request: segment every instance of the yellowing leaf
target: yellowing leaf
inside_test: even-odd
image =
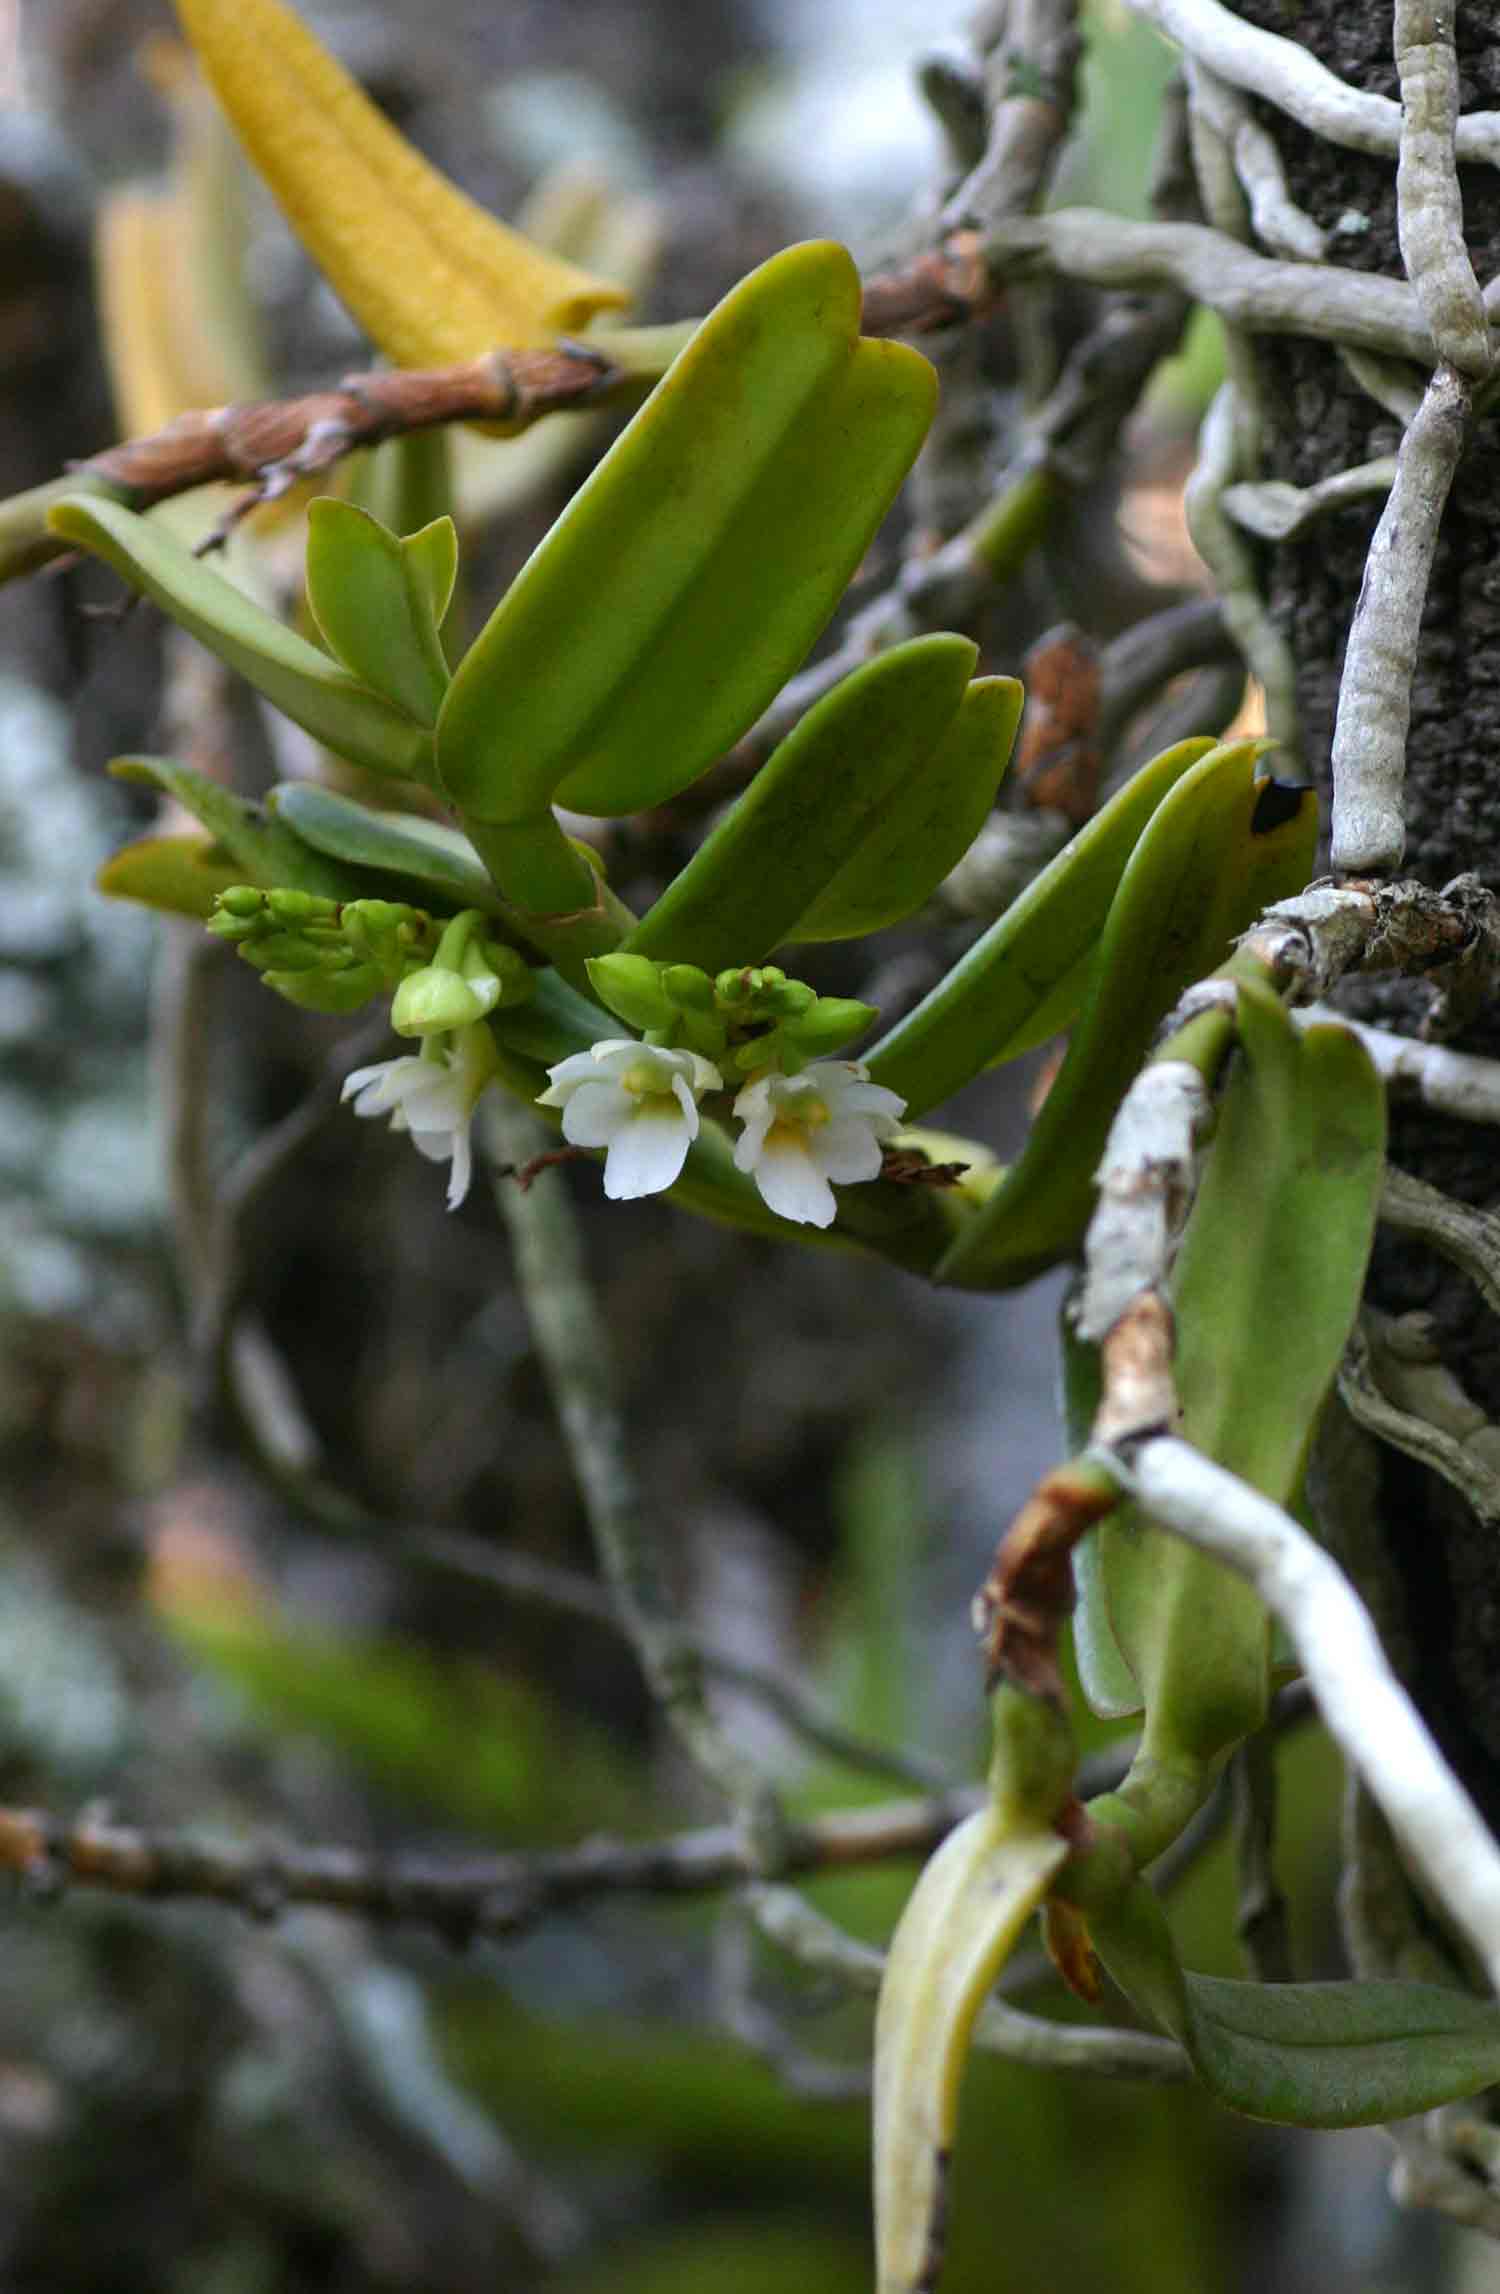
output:
[[[585,326],[596,312],[625,300],[619,291],[507,229],[432,168],[397,132],[282,0],[177,0],[179,19],[250,157],[275,195],[307,252],[380,349],[399,365],[422,366],[461,361],[495,347],[533,347]]]

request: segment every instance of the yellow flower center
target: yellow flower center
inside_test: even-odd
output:
[[[800,1144],[801,1137],[826,1125],[831,1120],[828,1106],[820,1099],[810,1094],[780,1106],[767,1134],[766,1147]]]

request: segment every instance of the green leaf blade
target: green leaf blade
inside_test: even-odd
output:
[[[309,506],[305,580],[309,605],[329,649],[352,675],[423,727],[434,726],[450,679],[438,635],[434,599],[446,580],[443,611],[456,574],[457,546],[451,519],[442,519],[405,542],[363,509],[332,497],[320,497]]]
[[[811,709],[625,943],[627,951],[700,966],[711,973],[733,965],[756,963],[791,936],[813,902],[842,874],[850,854],[918,775],[960,710],[978,650],[968,639],[941,633],[894,647],[853,672]]]
[[[1074,978],[1081,997],[1089,963],[1119,880],[1148,822],[1180,778],[1217,745],[1205,737],[1182,742],[1147,764],[1070,842],[970,949],[934,990],[875,1046],[868,1060],[873,1080],[902,1093],[914,1118],[945,1099],[986,1066],[1024,1047],[1015,1041],[1059,984]],[[1053,1005],[1057,1025],[1066,1025],[1073,1011],[1065,1003]]]
[[[1310,874],[1316,836],[1316,806],[1309,790],[1271,825],[1258,826],[1267,782],[1254,771],[1263,743],[1248,741],[1216,748],[1189,769],[1157,810],[1124,871],[1108,917],[1090,993],[1068,1051],[1019,1158],[946,1260],[940,1278],[968,1286],[1005,1288],[1029,1279],[1078,1248],[1094,1200],[1094,1175],[1115,1109],[1145,1056],[1152,1033],[1185,988],[1212,972],[1266,904],[1301,889]]]
[[[900,344],[859,340],[859,277],[844,249],[815,242],[788,250],[743,281],[708,319],[517,578],[456,673],[437,728],[440,773],[459,810],[493,823],[526,819],[554,799],[605,816],[664,802],[734,743],[805,656],[858,564],[927,431],[936,385],[929,363]]]
[[[971,682],[951,723],[935,749],[898,790],[836,876],[828,883],[788,937],[799,942],[849,939],[884,929],[918,910],[970,847],[989,813],[1008,764],[1024,700],[1023,689],[1014,678],[988,677]]]
[[[199,560],[161,525],[99,497],[70,497],[53,507],[49,527],[64,539],[101,557],[296,723],[337,754],[376,773],[422,779],[430,774],[431,738],[425,730]]]

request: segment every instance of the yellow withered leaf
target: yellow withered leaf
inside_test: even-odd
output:
[[[246,149],[314,262],[375,343],[395,364],[411,367],[457,362],[496,347],[533,347],[584,327],[597,311],[623,303],[623,294],[502,225],[430,166],[392,126],[282,0],[176,0],[182,26]]]

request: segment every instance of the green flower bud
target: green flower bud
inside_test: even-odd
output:
[[[227,887],[218,896],[215,914],[210,920],[210,929],[222,918],[249,919],[258,916],[262,911],[265,896],[260,888],[245,885]]]
[[[865,1032],[878,1016],[876,1008],[853,999],[821,997],[806,1011],[788,1019],[785,1030],[804,1061],[826,1056]]]
[[[289,888],[274,888],[265,894],[265,911],[277,924],[287,928],[298,929],[314,923],[338,923],[338,904],[331,898]]]
[[[385,981],[377,966],[354,965],[336,972],[320,970],[296,972],[278,970],[262,974],[265,984],[298,1007],[327,1016],[344,1016],[357,1010],[376,994],[384,991]]]
[[[372,899],[363,899],[345,904],[340,916],[343,933],[349,945],[359,954],[380,963],[393,975],[413,956],[427,953],[435,934],[431,919],[421,911],[407,904]]]
[[[804,982],[784,978],[765,985],[753,1000],[756,1014],[792,1020],[812,1010],[818,999],[814,990]]]
[[[662,988],[673,1004],[685,1011],[711,1012],[714,1005],[714,983],[706,973],[696,966],[688,964],[671,964],[662,966],[660,975]]]
[[[409,974],[396,990],[391,1009],[391,1024],[396,1033],[406,1036],[422,1036],[448,1032],[474,1023],[494,1006],[495,998],[477,991],[460,973],[440,964],[431,964]]]
[[[588,959],[587,970],[593,988],[605,1006],[638,1032],[669,1029],[676,1018],[676,1009],[662,983],[662,966],[646,956],[617,952]]]

